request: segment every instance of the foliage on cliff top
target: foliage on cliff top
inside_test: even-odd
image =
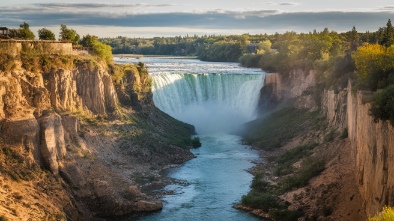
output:
[[[32,40],[36,37],[35,36],[32,31],[31,31],[29,27],[30,27],[28,23],[24,22],[25,23],[20,24],[20,28],[18,29],[10,29],[9,32],[9,37],[17,39]]]
[[[113,59],[111,46],[101,43],[96,36],[88,35],[87,35],[82,38],[81,43],[82,46],[85,47],[91,48],[92,52],[93,55],[97,56],[102,59],[108,63],[112,63]]]
[[[392,126],[394,126],[394,84],[391,85],[383,89],[378,90],[374,95],[374,99],[371,103],[371,107],[369,111],[369,115],[373,116],[375,122],[377,122],[380,120],[389,120]]]

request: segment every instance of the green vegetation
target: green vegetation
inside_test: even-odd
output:
[[[251,36],[244,34],[246,35],[216,36],[215,35],[209,36],[188,36],[180,37],[182,36],[163,38],[157,37],[149,39],[143,38],[128,38],[120,36],[116,38],[108,38],[100,39],[100,41],[111,46],[114,54],[121,54],[166,55],[191,56],[197,56],[199,59],[207,61],[230,61],[237,62],[240,56],[247,51],[247,45],[252,41],[256,39],[262,39],[262,36]]]
[[[32,31],[31,31],[29,27],[30,27],[28,23],[24,22],[23,24],[20,24],[20,28],[18,29],[10,29],[9,32],[10,32],[9,35],[11,38],[19,39],[32,40],[36,37],[35,36]]]
[[[312,150],[318,145],[315,143],[312,144],[299,146],[287,151],[276,159],[275,162],[279,164],[274,172],[275,176],[281,176],[285,175],[290,174],[295,171],[292,165],[304,157],[309,156],[312,154]]]
[[[67,26],[63,24],[61,24],[59,40],[66,41],[70,41],[74,44],[72,45],[77,45],[80,39],[80,37],[75,30],[67,28]]]
[[[245,141],[265,150],[271,150],[280,147],[283,141],[289,140],[297,135],[301,134],[308,130],[313,130],[325,126],[323,119],[319,115],[319,111],[310,112],[305,109],[297,109],[288,107],[270,114],[264,117],[251,122],[246,125],[246,131],[249,132],[242,135]]]
[[[38,30],[38,36],[40,40],[56,40],[55,34],[50,30],[45,28],[43,28]]]
[[[278,156],[273,156],[268,159],[272,168],[272,173],[263,174],[261,172],[255,175],[251,185],[251,191],[246,195],[242,197],[242,204],[249,207],[261,209],[269,214],[271,219],[276,220],[296,220],[303,215],[303,211],[297,210],[293,211],[288,209],[288,204],[278,197],[289,191],[306,186],[312,178],[320,174],[325,168],[325,160],[318,156],[316,148],[319,144],[313,141],[316,134],[307,135],[306,131],[325,131],[326,125],[324,118],[320,117],[319,112],[308,112],[307,110],[285,107],[259,119],[251,122],[246,125],[246,129],[248,133],[243,135],[244,139],[252,145],[269,151],[279,147],[296,136],[303,140],[304,145],[297,146],[284,152]],[[322,213],[328,214],[330,211],[322,210]],[[275,177],[273,180],[270,176]],[[264,169],[261,171],[268,171]]]
[[[192,138],[191,144],[192,142],[192,147],[195,148],[201,147],[201,143],[199,137],[196,137]]]
[[[368,218],[368,221],[390,221],[394,220],[394,208],[390,207],[384,207],[382,212],[377,214],[374,216],[370,218]]]
[[[82,38],[81,43],[82,46],[85,47],[91,48],[92,52],[93,55],[97,56],[102,59],[108,63],[112,63],[113,62],[112,49],[109,45],[104,44],[100,42],[96,36],[87,35]]]
[[[371,104],[371,107],[369,112],[373,117],[375,121],[376,122],[380,120],[389,120],[392,126],[393,125],[394,127],[394,83],[386,88],[378,90],[374,95],[374,98]]]
[[[310,179],[320,174],[325,168],[325,162],[320,159],[312,157],[309,157],[302,162],[302,165],[300,170],[292,176],[287,177],[279,183],[283,192],[285,192],[291,190],[294,188],[299,188],[307,185]]]

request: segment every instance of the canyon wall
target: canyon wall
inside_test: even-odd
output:
[[[170,164],[182,163],[193,157],[188,148],[162,141],[176,130],[179,136],[189,138],[192,128],[169,117],[156,109],[153,104],[148,73],[145,69],[143,74],[136,68],[127,71],[122,80],[126,86],[119,85],[115,86],[107,64],[87,55],[80,57],[73,57],[71,44],[52,43],[0,42],[0,193],[0,218],[4,217],[13,220],[41,219],[72,220],[89,220],[102,216],[123,215],[127,213],[158,210],[162,208],[162,203],[143,193],[137,181],[145,177],[160,177],[159,173],[151,169],[156,164],[158,168]],[[22,52],[34,50],[35,55],[22,56]],[[118,96],[131,97],[120,104]],[[41,61],[49,61],[54,65],[47,67]],[[148,158],[155,159],[155,162],[148,162]],[[40,51],[48,52],[48,47],[52,53],[40,53]],[[36,56],[41,58],[37,64]],[[150,141],[149,147],[145,139]]]
[[[384,205],[394,206],[394,177],[389,175],[394,173],[394,162],[389,159],[394,159],[394,128],[390,123],[385,121],[375,122],[368,112],[370,107],[371,93],[363,91],[352,93],[350,81],[347,88],[340,91],[328,90],[316,91],[320,93],[319,99],[312,99],[310,93],[314,91],[311,87],[316,87],[315,78],[300,71],[292,73],[288,79],[284,80],[282,76],[275,73],[266,75],[265,86],[261,91],[262,95],[260,106],[267,105],[271,105],[269,102],[279,103],[287,98],[295,98],[294,103],[296,107],[310,108],[315,109],[319,107],[321,111],[325,116],[331,127],[339,133],[347,130],[349,140],[351,141],[349,146],[352,160],[354,160],[351,165],[355,165],[356,178],[359,182],[354,184],[354,187],[359,189],[360,195],[363,200],[360,204],[360,209],[365,210],[366,214],[372,215],[380,211]]]
[[[384,205],[394,206],[394,177],[389,175],[394,173],[394,162],[390,159],[394,159],[394,129],[390,123],[386,121],[374,122],[373,118],[367,114],[371,105],[365,101],[370,99],[371,93],[361,91],[356,94],[349,93],[347,97],[347,102],[348,106],[347,110],[349,139],[351,140],[351,145],[356,157],[356,173],[359,189],[364,199],[363,203],[367,213],[372,215],[380,211]],[[351,88],[349,83],[349,89]]]

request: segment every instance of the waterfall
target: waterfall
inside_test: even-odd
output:
[[[183,121],[194,125],[198,133],[202,134],[224,132],[230,132],[235,129],[243,123],[252,120],[256,117],[256,109],[259,97],[259,92],[263,84],[263,75],[259,74],[152,74],[153,82],[153,99],[156,106],[163,111],[176,118]]]

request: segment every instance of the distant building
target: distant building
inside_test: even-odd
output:
[[[251,43],[247,45],[247,49],[249,53],[256,53],[257,51],[258,46],[257,43]]]

